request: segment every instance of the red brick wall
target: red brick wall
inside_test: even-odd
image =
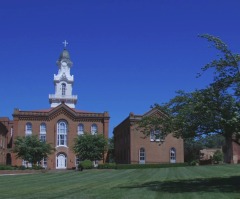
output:
[[[77,136],[77,128],[80,123],[84,125],[84,131],[90,133],[92,124],[96,124],[98,128],[98,133],[103,134],[108,139],[108,131],[109,119],[101,117],[95,118],[71,118],[67,116],[67,114],[62,113],[53,118],[50,120],[42,120],[37,117],[31,116],[30,120],[24,119],[19,120],[17,116],[14,119],[14,128],[15,132],[14,137],[19,136],[25,136],[25,127],[27,122],[30,122],[32,125],[32,129],[33,135],[40,135],[40,124],[44,122],[46,125],[46,141],[56,147],[56,151],[53,154],[49,155],[47,164],[48,168],[52,169],[56,169],[56,156],[60,153],[64,153],[67,157],[67,168],[75,167],[75,155],[72,149],[74,144],[74,140]],[[68,124],[67,147],[57,147],[57,124],[59,120],[65,120]],[[13,165],[22,165],[22,160],[13,158]]]
[[[233,142],[233,163],[235,164],[240,163],[240,144],[239,144],[235,142]]]
[[[0,117],[0,164],[5,164],[7,163],[6,159],[7,155],[11,155],[11,151],[9,147],[11,147],[11,140],[12,142],[11,135],[11,128],[13,128],[13,122],[6,117],[2,117],[1,119]]]
[[[135,117],[133,113],[130,113],[129,117],[117,126],[114,130],[115,155],[117,163],[127,164],[125,163],[132,164],[139,164],[139,151],[141,147],[145,149],[145,164],[156,163],[170,163],[170,149],[173,147],[176,151],[176,163],[184,163],[184,148],[183,139],[178,139],[174,137],[170,134],[166,137],[164,143],[151,142],[149,136],[147,137],[137,128],[136,123],[137,120],[134,120]]]
[[[159,142],[151,141],[149,136],[147,137],[142,133],[141,132],[136,130],[136,126],[131,127],[131,163],[139,163],[139,151],[142,146],[145,150],[145,162],[148,163],[170,163],[170,150],[172,147],[175,148],[176,152],[176,163],[183,163],[184,161],[184,154],[183,141],[182,139],[178,139],[174,137],[170,134],[166,137],[164,142],[163,143]]]

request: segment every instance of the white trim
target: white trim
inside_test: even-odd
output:
[[[145,148],[141,147],[139,150],[139,164],[145,164],[146,157],[146,153]]]
[[[67,158],[65,154],[61,153],[57,155],[56,158],[56,169],[66,169],[67,167]]]

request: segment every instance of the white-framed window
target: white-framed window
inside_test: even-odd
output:
[[[32,164],[25,160],[22,160],[22,166],[25,166],[27,168],[31,168],[32,166]]]
[[[77,135],[78,134],[79,135],[83,135],[84,133],[84,125],[83,124],[79,124],[78,127]]]
[[[38,164],[40,166],[44,168],[47,168],[47,158],[43,158]]]
[[[176,150],[173,146],[170,150],[170,163],[176,163]]]
[[[62,88],[61,91],[62,89],[62,94],[63,96],[66,95],[66,85],[67,84],[63,83],[61,84]]]
[[[164,141],[164,137],[163,133],[159,130],[152,130],[150,133],[150,141],[153,141],[151,142],[156,141],[157,142]]]
[[[80,163],[80,158],[81,157],[77,156],[75,158],[75,165],[77,168]]]
[[[94,135],[97,133],[98,129],[97,125],[96,124],[92,124],[91,129],[91,134]]]
[[[46,142],[46,124],[45,123],[41,123],[40,126],[40,139],[42,142]]]
[[[62,120],[58,122],[57,125],[57,146],[67,146],[67,122]]]
[[[27,124],[26,122],[25,131],[25,135],[32,135],[32,125],[29,121]]]
[[[151,131],[150,134],[150,141],[154,141],[155,139],[154,131]]]
[[[145,150],[142,146],[142,148],[140,148],[139,153],[139,164],[145,164]]]
[[[100,161],[96,160],[94,161],[93,162],[93,166],[94,168],[98,167],[99,162]]]
[[[47,158],[43,158],[42,162],[42,166],[45,168],[47,168]]]

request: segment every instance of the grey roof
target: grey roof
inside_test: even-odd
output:
[[[68,51],[65,49],[64,49],[60,55],[59,60],[61,60],[65,59],[70,60],[70,56]]]

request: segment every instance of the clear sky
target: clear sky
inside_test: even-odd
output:
[[[233,52],[240,52],[240,0],[115,0],[1,0],[0,13],[0,47],[1,70],[0,87],[1,96],[0,105],[0,117],[6,116],[12,118],[14,107],[23,110],[37,110],[50,108],[48,94],[54,94],[53,74],[57,74],[56,62],[63,48],[62,42],[66,39],[69,43],[67,48],[74,64],[71,71],[75,79],[73,90],[73,94],[78,95],[77,109],[95,112],[108,111],[111,117],[110,122],[110,137],[114,128],[131,113],[142,114],[150,110],[152,104],[166,102],[174,96],[176,90],[192,91],[197,88],[202,88],[212,81],[212,73],[206,73],[202,78],[196,78],[196,74],[201,71],[200,68],[217,56],[217,51],[213,48],[209,48],[209,43],[198,37],[199,34],[208,33],[219,37],[229,45]]]

